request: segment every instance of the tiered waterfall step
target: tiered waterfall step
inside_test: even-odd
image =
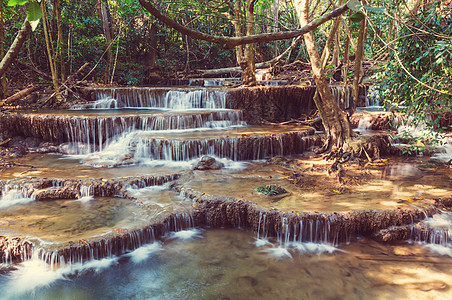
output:
[[[83,106],[80,108],[118,108],[131,107],[140,108],[151,107],[158,108],[181,109],[207,108],[211,109],[222,108],[226,108],[230,107],[227,98],[227,90],[223,89],[193,88],[174,88],[146,87],[127,87],[123,88],[95,88],[86,90],[91,99],[96,101]]]
[[[299,154],[313,146],[321,144],[322,138],[318,136],[312,136],[314,133],[314,129],[306,126],[270,126],[253,126],[228,130],[217,130],[182,133],[178,132],[163,133],[157,132],[142,132],[129,137],[129,140],[122,142],[132,150],[131,155],[142,158],[148,158],[156,160],[186,161],[206,155],[213,155],[218,157],[236,160],[257,160],[278,155],[288,155]]]
[[[39,138],[45,141],[59,142],[82,143],[93,145],[102,145],[109,139],[122,133],[142,130],[146,131],[157,130],[183,130],[197,128],[230,128],[236,126],[245,126],[242,116],[242,112],[238,110],[227,110],[223,109],[214,111],[204,110],[198,110],[186,112],[164,112],[160,110],[139,111],[129,110],[118,112],[100,110],[82,111],[60,111],[18,114],[5,113],[1,115],[0,127],[2,132],[6,131],[13,135]]]

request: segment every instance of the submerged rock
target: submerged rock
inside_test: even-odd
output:
[[[220,162],[218,162],[215,158],[208,156],[203,156],[194,168],[196,170],[216,170],[220,169],[224,167],[224,164]]]
[[[257,187],[258,188],[254,189],[256,192],[262,194],[266,196],[273,197],[279,197],[284,196],[289,194],[289,192],[282,187],[278,185],[276,185],[272,184],[274,185],[269,185]]]
[[[389,179],[390,180],[416,180],[422,177],[423,176],[423,172],[411,164],[396,164],[394,165],[388,166],[385,173],[385,178]]]

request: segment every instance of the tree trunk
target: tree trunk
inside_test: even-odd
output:
[[[5,55],[5,30],[3,18],[4,18],[3,14],[4,8],[4,1],[0,0],[0,51],[0,60],[2,60]],[[1,77],[0,81],[1,83],[0,99],[6,98],[8,93],[7,86],[7,82],[5,77]]]
[[[273,0],[272,6],[273,20],[273,32],[278,32],[279,30],[279,0]],[[278,43],[276,40],[274,43],[274,56],[278,56],[279,54]]]
[[[160,70],[157,64],[157,32],[158,28],[157,25],[157,21],[154,21],[151,25],[149,31],[149,48],[146,54],[147,63],[146,82],[151,83],[160,79]]]
[[[241,83],[245,85],[254,85],[256,82],[255,67],[254,46],[253,42],[245,45],[245,53],[244,51],[245,60],[241,66],[243,70],[241,79]],[[254,4],[255,0],[247,0],[246,19],[246,35],[249,36],[254,35]]]
[[[15,38],[11,46],[6,54],[3,58],[0,63],[0,77],[2,77],[5,72],[14,59],[18,54],[20,50],[21,47],[25,41],[29,32],[31,29],[30,23],[26,20],[25,20],[21,28]]]
[[[364,56],[364,47],[367,31],[367,17],[360,21],[360,26],[358,36],[358,40],[357,47],[355,55],[355,65],[353,85],[353,103],[351,103],[351,107],[352,112],[355,111],[358,102],[359,94],[359,86],[362,76],[363,71],[362,64]],[[366,1],[363,1],[363,4],[366,4]]]
[[[338,25],[339,23],[339,28],[338,28],[336,33],[334,46],[332,63],[336,68],[339,64],[340,48],[340,39],[341,29],[340,24],[341,22],[339,20]]]
[[[312,69],[314,79],[321,99],[316,100],[316,105],[319,111],[327,136],[327,141],[325,145],[325,150],[329,150],[333,147],[342,147],[351,138],[352,132],[346,113],[341,110],[337,104],[333,96],[321,65],[321,59],[312,32],[308,32],[304,36],[306,47],[310,58]],[[294,6],[298,14],[299,20],[302,26],[309,23],[309,9],[308,0],[294,0]]]
[[[65,62],[63,52],[63,39],[62,18],[61,13],[60,0],[54,0],[53,6],[54,12],[56,18],[57,30],[57,38],[56,57],[57,59],[60,63],[60,67],[61,81],[64,81],[66,79]]]
[[[242,8],[241,4],[241,0],[235,0],[234,5],[234,17],[232,21],[234,28],[236,37],[240,37],[243,36],[241,25],[242,16],[242,12],[241,8]],[[241,65],[243,60],[244,60],[244,50],[242,45],[240,45],[235,47],[236,57],[237,64],[240,66]]]
[[[350,39],[349,35],[346,35],[346,42],[344,56],[342,63],[343,67],[342,72],[343,84],[342,95],[342,99],[345,99],[347,91],[348,79],[348,75],[350,47]]]
[[[45,39],[49,63],[52,77],[53,87],[54,85],[55,96],[58,102],[62,101],[61,100],[61,96],[59,90],[58,80],[58,76],[56,72],[56,63],[53,58],[51,51],[51,43],[49,35],[49,30],[47,20],[46,12],[45,1],[41,1],[42,19]]]
[[[105,83],[108,83],[110,80],[111,67],[113,59],[111,48],[112,34],[112,29],[110,13],[108,3],[106,0],[100,0],[97,5],[103,24],[103,30],[107,45],[106,54],[106,65],[104,79]]]
[[[187,35],[183,35],[183,41],[185,42],[186,54],[186,60],[184,70],[185,73],[189,73],[190,71],[190,50],[192,45],[192,41],[191,37]],[[188,20],[186,21],[187,25],[188,26],[189,26],[190,20],[185,16]]]
[[[3,103],[8,104],[10,104],[32,93],[36,88],[38,88],[33,85],[30,86],[16,93],[3,101]]]
[[[325,46],[325,47],[322,53],[321,59],[321,63],[322,69],[324,69],[331,54],[331,52],[330,48],[333,41],[339,28],[340,23],[340,19],[336,18],[329,33]]]

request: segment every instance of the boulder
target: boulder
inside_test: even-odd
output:
[[[216,161],[216,159],[212,157],[208,156],[203,156],[194,168],[196,170],[216,170],[220,169],[224,167],[224,164],[220,162]]]

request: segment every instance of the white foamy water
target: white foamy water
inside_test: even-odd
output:
[[[117,100],[109,96],[107,96],[107,97],[96,100],[96,101],[81,105],[72,107],[71,110],[93,109],[114,109],[118,108],[118,104]]]
[[[168,186],[169,184],[168,182],[167,184],[161,185],[150,186],[142,188],[133,187],[128,187],[127,190],[132,197],[137,198],[141,198],[150,194],[158,194],[159,192],[169,190]]]
[[[327,243],[301,242],[292,242],[285,244],[285,246],[278,245],[268,248],[261,250],[262,252],[266,253],[270,256],[279,259],[288,258],[292,259],[293,257],[291,253],[298,252],[300,255],[305,253],[320,254],[318,255],[325,253],[332,254],[335,252],[345,252],[345,251]],[[272,244],[266,239],[257,239],[254,243],[257,247],[265,247]]]
[[[452,214],[447,212],[441,212],[443,213],[433,215],[432,217],[425,220],[422,222],[432,227],[436,227],[446,229],[452,229]]]
[[[446,255],[452,257],[452,213],[445,211],[436,214],[429,218],[427,218],[421,222],[427,229],[422,228],[420,232],[413,231],[415,232],[413,239],[424,247],[428,249],[432,252],[441,255]],[[429,234],[425,237],[422,233],[424,232]]]
[[[133,261],[136,265],[137,264],[147,259],[153,254],[161,250],[162,250],[162,246],[160,243],[157,242],[150,244],[141,247],[126,255],[131,257],[132,263]]]
[[[292,248],[296,250],[300,253],[314,253],[318,254],[327,253],[331,254],[337,251],[341,252],[345,252],[343,250],[335,247],[329,244],[323,243],[304,242],[306,243],[295,242],[297,243],[292,243],[290,244]]]
[[[78,200],[78,201],[82,202],[86,202],[90,201],[94,199],[94,189],[92,185],[87,186],[83,185],[80,188],[80,196]]]
[[[263,247],[267,245],[271,244],[267,239],[263,238],[256,238],[256,239],[254,243],[255,246],[258,247]]]
[[[293,258],[289,251],[286,248],[282,247],[272,247],[274,248],[270,248],[262,250],[262,252],[266,253],[270,256],[279,259],[287,258],[291,259]]]
[[[371,123],[372,117],[368,115],[363,115],[363,116],[359,121],[357,129],[359,131],[366,131],[371,129]]]
[[[452,257],[452,245],[447,245],[431,244],[427,244],[423,246],[428,249],[432,252],[441,255],[446,255]]]
[[[28,192],[26,188],[14,187],[5,186],[2,190],[2,195],[0,201],[0,209],[20,204],[24,204],[32,202],[36,200],[34,196],[28,197]]]
[[[197,238],[203,238],[202,233],[203,232],[199,229],[194,228],[194,229],[183,230],[175,232],[170,233],[169,238],[172,239],[187,240],[191,240]]]
[[[146,137],[156,133],[153,131],[134,131],[136,132],[125,133],[114,139],[100,151],[83,154],[70,155],[71,158],[80,159],[83,164],[95,167],[111,167],[129,165],[143,165],[153,167],[163,166],[170,168],[175,168],[190,169],[198,162],[200,157],[196,157],[196,153],[190,153],[189,144],[182,140],[174,140],[167,142],[163,139],[150,139]],[[208,155],[213,157],[224,164],[225,168],[232,170],[241,170],[246,168],[247,162],[236,161],[226,158],[220,158],[215,155],[215,147],[206,142],[206,148],[200,156]],[[167,134],[173,133],[178,131],[168,131]],[[163,132],[159,131],[159,136]]]
[[[448,137],[444,137],[442,141],[442,145],[439,146],[438,149],[439,148],[441,152],[435,153],[432,157],[443,161],[446,162],[450,162],[448,161],[452,160],[452,138]]]
[[[61,266],[56,269],[52,269],[50,265],[34,256],[33,258],[18,265],[17,269],[4,276],[8,279],[9,290],[4,291],[7,293],[1,296],[7,298],[20,298],[21,295],[36,291],[41,288],[45,288],[49,286],[53,283],[59,280],[68,280],[70,275],[88,271],[100,272],[118,263],[118,258],[116,257],[90,261],[83,264],[70,264]]]

